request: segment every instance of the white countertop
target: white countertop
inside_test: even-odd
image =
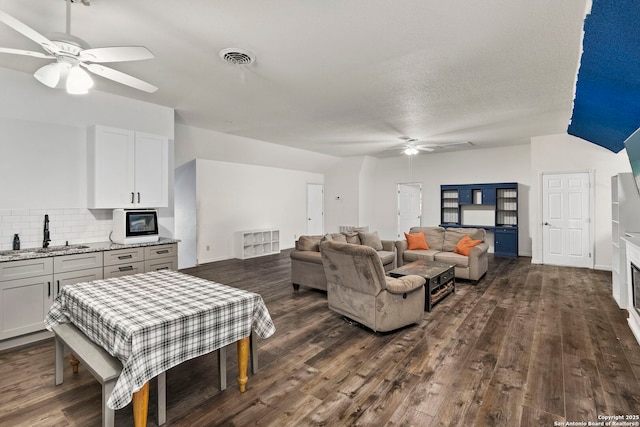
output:
[[[640,248],[640,232],[634,233],[636,232],[628,232],[623,236],[620,237],[627,242],[632,244],[637,247]]]
[[[77,244],[66,246],[55,246],[44,249],[40,248],[27,248],[15,251],[11,250],[5,251],[0,251],[0,262],[17,261],[21,260],[39,258],[61,256],[75,254],[116,250],[129,248],[170,244],[179,242],[180,240],[161,237],[157,242],[132,244],[118,244],[111,242],[104,242]]]

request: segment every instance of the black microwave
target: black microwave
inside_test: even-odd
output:
[[[157,211],[153,209],[138,210],[120,209],[113,210],[113,231],[111,236],[111,240],[116,243],[123,244],[146,243],[157,242],[159,237]]]

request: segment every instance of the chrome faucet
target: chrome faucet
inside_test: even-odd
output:
[[[49,245],[50,240],[49,223],[49,218],[47,214],[45,214],[44,219],[43,241],[43,248],[47,248]]]

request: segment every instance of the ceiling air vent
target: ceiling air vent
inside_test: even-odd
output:
[[[236,48],[228,48],[220,51],[219,55],[225,62],[236,65],[249,65],[255,61],[255,55],[247,50]]]

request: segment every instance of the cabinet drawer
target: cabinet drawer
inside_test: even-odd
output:
[[[45,258],[38,258],[6,262],[0,263],[0,281],[6,281],[38,276],[49,275],[53,274],[53,260],[50,256]]]
[[[129,264],[144,261],[144,251],[142,247],[138,247],[136,248],[124,249],[109,251],[104,251],[104,267],[111,266],[122,264]]]
[[[439,284],[444,284],[448,282],[454,278],[455,271],[454,269],[450,269],[441,275],[440,276]]]
[[[144,263],[144,271],[147,272],[163,270],[177,270],[177,260],[176,256],[171,258],[163,258],[155,260],[146,260]]]
[[[90,253],[85,253],[72,255],[58,256],[53,259],[54,265],[54,270],[55,274],[88,269],[99,268],[103,266],[103,252],[92,252]]]
[[[173,244],[161,245],[144,247],[145,255],[144,253],[144,258],[146,261],[154,259],[173,257],[177,256],[177,244]]]
[[[132,263],[122,264],[111,266],[104,266],[104,279],[140,273],[144,273],[144,262],[134,262]]]

